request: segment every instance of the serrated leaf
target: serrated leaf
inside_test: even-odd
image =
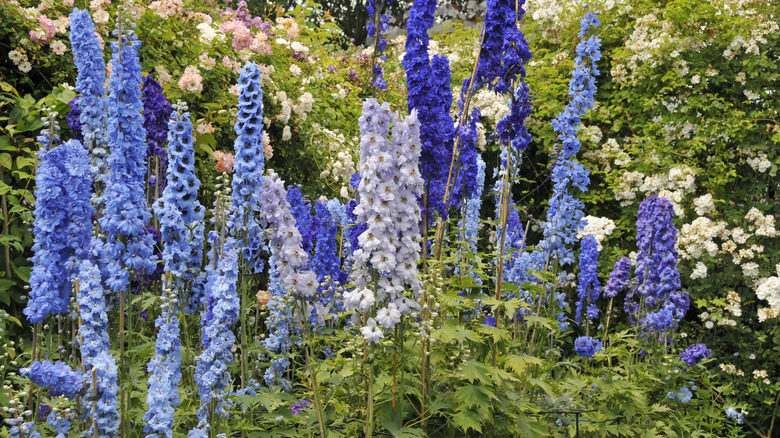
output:
[[[495,394],[482,386],[474,385],[465,385],[460,387],[456,390],[455,395],[460,404],[465,407],[486,406],[491,399],[497,400]]]
[[[458,410],[452,418],[453,422],[457,427],[466,432],[470,429],[472,429],[480,434],[482,431],[482,424],[479,416],[475,411],[471,410]]]
[[[472,383],[477,380],[487,384],[493,382],[489,374],[492,367],[488,365],[475,360],[471,360],[464,365],[461,371],[461,376],[465,379]]]
[[[529,366],[534,365],[539,365],[543,364],[543,360],[540,358],[523,354],[521,355],[516,354],[512,354],[507,356],[504,360],[504,366],[509,369],[520,375],[526,374]]]
[[[479,327],[479,333],[485,334],[492,337],[493,342],[498,342],[510,339],[511,335],[509,331],[505,329],[484,324]]]

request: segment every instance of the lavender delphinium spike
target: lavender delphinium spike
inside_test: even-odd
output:
[[[367,8],[369,19],[367,30],[368,38],[375,38],[375,57],[381,57],[384,61],[387,58],[383,54],[388,42],[382,36],[388,30],[390,16],[389,12],[381,13],[385,3],[389,6],[392,0],[368,0],[367,4]],[[386,89],[387,84],[383,76],[384,72],[382,67],[378,62],[374,62],[373,69],[374,81],[372,85],[382,90]],[[377,17],[379,21],[377,24]]]
[[[144,229],[152,216],[146,202],[144,186],[146,173],[146,134],[143,125],[143,105],[140,99],[142,78],[138,57],[139,42],[134,32],[128,30],[125,35],[119,35],[123,40],[120,56],[118,43],[112,43],[113,52],[113,66],[109,83],[109,121],[108,125],[111,153],[108,159],[109,171],[103,196],[106,214],[98,220],[106,235],[105,256],[111,261],[103,269],[107,277],[106,284],[114,291],[126,289],[129,284],[129,271],[150,272],[156,269],[156,258],[153,253],[153,237]]]
[[[343,293],[345,309],[366,312],[376,303],[388,306],[377,311],[378,323],[388,330],[399,322],[401,315],[419,307],[416,302],[404,293],[406,285],[410,286],[415,297],[421,286],[416,276],[420,250],[419,206],[416,200],[421,194],[424,183],[419,171],[420,143],[420,126],[415,112],[405,119],[396,118],[391,142],[387,140],[392,116],[388,104],[379,105],[375,99],[364,101],[363,114],[360,119],[361,133],[361,180],[358,188],[360,202],[355,209],[356,222],[365,224],[367,228],[359,237],[360,248],[354,252],[353,282],[355,289]],[[363,331],[368,341],[377,342],[381,336],[381,331],[371,317]],[[372,269],[379,275],[376,291],[372,289],[373,280]]]
[[[30,298],[23,312],[31,323],[40,323],[49,314],[64,313],[68,311],[72,287],[71,282],[76,273],[72,260],[87,256],[85,249],[89,246],[92,224],[91,216],[94,210],[90,202],[91,190],[87,152],[77,140],[71,140],[48,151],[42,149],[39,154],[40,163],[36,175],[36,202],[34,212],[33,266],[30,278]]]
[[[107,126],[108,122],[108,102],[104,85],[106,78],[106,67],[103,57],[103,53],[94,24],[87,10],[74,9],[70,16],[70,39],[78,74],[75,87],[77,92],[81,94],[78,104],[80,111],[79,119],[85,147],[90,151],[91,167],[91,175],[98,187],[102,190],[102,183],[108,172],[106,160],[109,141]]]

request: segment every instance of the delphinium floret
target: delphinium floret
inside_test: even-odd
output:
[[[575,352],[578,356],[587,358],[591,358],[602,349],[602,343],[597,339],[587,336],[582,336],[577,338],[574,342]]]
[[[69,399],[81,394],[83,390],[83,374],[79,372],[73,371],[67,363],[58,361],[53,363],[48,360],[42,361],[35,361],[28,367],[20,369],[19,374],[23,377],[27,378],[37,385],[43,387],[48,387],[49,394],[53,396],[62,396]]]
[[[604,297],[614,298],[619,293],[626,289],[628,285],[630,273],[631,263],[630,259],[627,257],[621,257],[615,264],[604,289]]]
[[[693,344],[680,353],[681,359],[689,367],[694,366],[706,358],[710,358],[712,354],[712,350],[706,347],[706,345],[702,343],[697,344]]]
[[[49,314],[67,313],[72,289],[71,281],[76,273],[73,260],[87,256],[85,248],[89,246],[92,227],[91,216],[94,210],[90,202],[91,190],[87,152],[77,140],[71,140],[50,150],[42,149],[39,153],[40,162],[36,176],[35,203],[33,229],[34,233],[32,267],[30,278],[30,298],[23,312],[31,323],[40,323]]]

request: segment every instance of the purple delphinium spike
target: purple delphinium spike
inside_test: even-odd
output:
[[[625,257],[621,257],[615,264],[604,289],[604,296],[611,298],[617,296],[617,294],[623,291],[627,287],[629,279],[631,264],[630,258]]]
[[[72,261],[87,256],[85,248],[89,246],[94,208],[90,204],[91,185],[87,152],[77,140],[70,140],[48,151],[42,149],[39,154],[40,163],[36,175],[36,202],[34,212],[33,266],[30,278],[30,298],[23,312],[31,323],[40,323],[49,314],[64,313],[68,311],[72,287],[71,281],[77,273]]]
[[[386,58],[383,53],[387,45],[387,41],[383,37],[384,32],[386,32],[389,26],[390,13],[381,13],[385,3],[389,5],[393,0],[368,0],[367,4],[367,8],[369,19],[367,30],[368,34],[368,38],[375,38],[375,57],[381,57],[384,61]],[[387,84],[383,76],[384,72],[382,66],[376,61],[373,66],[374,79],[373,86],[385,91]],[[380,19],[377,24],[377,17]]]
[[[598,299],[601,287],[598,277],[598,258],[599,254],[597,241],[594,236],[588,235],[582,238],[579,267],[580,271],[577,289],[578,298],[576,302],[575,321],[580,325],[583,306],[587,306],[587,319],[592,320],[598,318],[598,309],[595,305],[595,301]]]
[[[144,108],[143,112],[144,120],[143,125],[146,131],[147,145],[146,159],[147,163],[147,181],[153,200],[160,196],[167,182],[166,173],[168,166],[168,155],[165,149],[165,145],[168,135],[169,120],[173,110],[170,103],[162,93],[162,86],[149,76],[144,76],[143,81],[141,98]]]

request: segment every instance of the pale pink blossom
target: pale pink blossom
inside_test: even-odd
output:
[[[264,156],[267,161],[273,157],[273,148],[270,142],[270,137],[266,134],[268,133],[264,133],[263,136],[263,144]]]
[[[296,77],[300,76],[302,72],[301,68],[296,64],[291,64],[289,70],[292,75]]]
[[[74,6],[74,0],[63,0],[63,5],[70,8]]]
[[[203,85],[202,83],[203,79],[198,70],[196,66],[188,66],[178,82],[178,85],[181,90],[190,92],[195,93],[200,93],[203,89]]]
[[[46,44],[55,36],[57,29],[54,21],[49,18],[45,14],[38,17],[38,21],[41,27],[40,29],[34,30],[30,30],[29,34],[32,41],[41,44]]]
[[[200,65],[203,69],[207,70],[211,70],[216,64],[216,59],[209,56],[207,52],[203,52],[199,55],[199,59]]]
[[[163,19],[166,19],[180,16],[182,12],[183,8],[183,4],[182,0],[156,0],[149,4],[149,8],[153,10],[157,16]]]
[[[237,84],[233,84],[228,90],[231,95],[238,96],[240,95],[240,90]]]
[[[215,128],[209,123],[198,123],[196,126],[196,132],[201,135],[202,135],[215,132]]]
[[[93,15],[93,19],[95,23],[102,24],[108,23],[110,17],[107,11],[103,10],[104,9],[100,9],[96,11],[95,11]]]
[[[61,16],[56,20],[54,20],[54,24],[56,29],[56,33],[61,34],[65,34],[69,32],[69,17],[65,16]]]
[[[233,166],[235,162],[235,158],[233,154],[220,151],[215,151],[213,158],[216,162],[216,170],[219,172],[232,173],[233,169]]]
[[[62,55],[67,52],[67,48],[66,46],[62,41],[58,40],[53,41],[50,45],[52,52],[58,55]]]
[[[173,78],[163,65],[159,65],[154,68],[157,82],[164,86],[168,84],[173,83]]]
[[[267,41],[267,36],[262,32],[255,36],[250,45],[249,49],[259,54],[266,55],[270,55],[272,51],[271,45]]]

